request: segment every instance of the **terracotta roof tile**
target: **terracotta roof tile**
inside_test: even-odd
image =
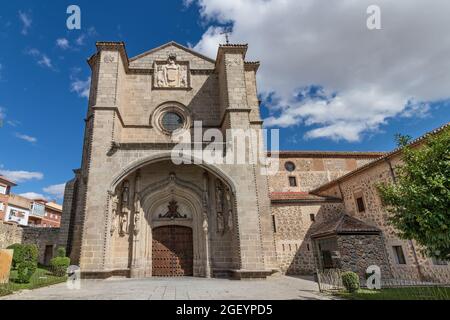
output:
[[[318,224],[311,227],[311,237],[316,238],[336,234],[345,234],[349,235],[354,234],[378,234],[382,231],[376,227],[370,225],[362,221],[347,214],[344,214],[334,219],[323,222]]]
[[[383,162],[392,157],[401,153],[402,148],[397,148],[392,151],[384,154],[383,156],[360,167],[336,179],[326,183],[311,191],[311,193],[316,194],[331,187],[339,182],[351,177],[356,174],[364,171],[374,166]],[[429,132],[412,141],[407,145],[411,147],[416,146],[423,142],[428,138],[437,134],[445,130],[446,129],[450,129],[450,121],[440,127]]]
[[[304,192],[274,192],[270,193],[270,198],[272,202],[290,202],[294,201],[297,202],[301,201],[308,202],[313,202],[336,201],[340,201],[340,199],[333,198],[329,197],[324,197],[311,194]]]

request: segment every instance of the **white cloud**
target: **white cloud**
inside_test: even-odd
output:
[[[45,67],[52,70],[56,70],[55,69],[50,58],[44,53],[35,48],[32,48],[28,50],[25,53],[31,56],[36,60],[37,64],[43,67]]]
[[[192,5],[194,1],[195,0],[183,0],[183,4],[185,8],[186,6],[186,8]]]
[[[86,40],[89,36],[89,38],[97,37],[98,35],[97,31],[96,31],[95,27],[92,26],[88,28],[86,33],[83,33],[78,36],[75,40],[75,44],[79,46],[81,46],[85,45]]]
[[[40,60],[38,60],[38,64],[45,67],[52,69],[53,69],[53,66],[50,58],[44,54],[43,54]]]
[[[81,46],[85,44],[84,43],[86,36],[85,34],[81,34],[75,41],[77,45]]]
[[[7,122],[10,126],[15,127],[19,126],[21,123],[19,121],[15,120],[8,120]]]
[[[61,184],[55,185],[52,185],[47,187],[43,189],[44,192],[56,197],[57,199],[61,199],[64,197],[65,183]]]
[[[91,81],[91,77],[88,77],[88,79],[84,81],[75,78],[71,84],[71,92],[75,92],[79,95],[78,96],[85,98],[89,98],[90,85]]]
[[[0,120],[4,120],[6,117],[5,110],[4,108],[0,106]]]
[[[44,176],[43,174],[39,172],[21,171],[15,171],[0,169],[0,175],[2,175],[9,179],[18,183],[27,181],[32,180],[42,180]]]
[[[306,138],[328,138],[339,140],[358,141],[368,132],[377,131],[393,117],[424,116],[429,109],[429,102],[448,99],[450,95],[450,36],[449,1],[441,0],[430,1],[382,0],[376,1],[381,9],[382,30],[368,30],[366,26],[366,8],[374,2],[370,0],[348,1],[304,0],[198,0],[203,19],[212,24],[193,49],[215,58],[218,43],[225,43],[221,26],[232,24],[233,28],[230,38],[233,43],[249,43],[248,60],[260,59],[262,63],[258,76],[260,92],[264,100],[271,96],[277,103],[268,103],[271,114],[266,120],[266,126],[290,126],[303,125],[309,128]],[[313,86],[321,86],[326,96],[321,99],[306,95],[299,99],[298,95],[301,90]]]
[[[28,193],[23,193],[19,195],[21,196],[32,200],[39,199],[45,199],[47,198],[43,195],[38,193],[32,192],[26,192]]]
[[[35,143],[37,142],[37,138],[24,134],[18,133],[16,133],[15,136],[20,139],[24,140],[31,143]]]
[[[30,15],[31,14],[24,13],[26,12],[19,11],[19,18],[22,24],[22,28],[21,32],[23,35],[27,35],[30,28],[32,24],[32,19]]]
[[[56,40],[56,45],[63,50],[65,50],[70,48],[70,44],[68,39],[64,38],[60,38]]]

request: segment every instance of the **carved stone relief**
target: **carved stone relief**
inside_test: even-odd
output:
[[[123,184],[122,188],[121,201],[121,211],[119,219],[119,235],[124,237],[127,233],[128,235],[129,221],[129,217],[130,213],[129,204],[130,193],[129,188],[129,183],[130,182],[126,181]]]
[[[139,233],[140,229],[139,230],[140,220],[140,216],[141,212],[140,201],[139,191],[140,187],[140,173],[138,172],[136,176],[135,186],[134,199],[134,215],[133,228],[133,232],[136,236]]]
[[[221,181],[217,179],[216,182],[216,190],[215,194],[216,202],[216,210],[217,218],[216,216],[217,228],[217,232],[221,234],[225,233],[225,229],[224,208],[224,203],[223,199],[224,195],[224,190],[223,185]]]
[[[228,230],[230,230],[230,232],[233,228],[233,209],[232,194],[228,187],[226,190],[225,194],[227,213],[227,218],[226,216]]]
[[[111,195],[111,213],[112,219],[111,223],[110,232],[111,236],[113,235],[117,228],[118,222],[118,215],[119,199],[117,195],[116,194],[112,194],[114,195]]]
[[[154,70],[155,74],[154,79],[154,88],[189,88],[188,66],[188,62],[178,62],[175,54],[170,54],[166,62],[156,61],[154,63]]]

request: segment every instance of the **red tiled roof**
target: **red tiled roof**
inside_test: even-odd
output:
[[[271,193],[270,194],[270,198],[272,202],[296,202],[300,201],[307,202],[313,202],[334,201],[341,201],[338,199],[328,197],[324,197],[311,194],[304,192],[273,192]]]
[[[384,154],[383,156],[360,167],[334,180],[330,181],[315,189],[310,191],[311,193],[316,194],[333,186],[342,181],[381,163],[396,155],[400,154],[402,152],[402,148],[397,148],[392,151]],[[450,129],[450,122],[447,123],[438,128],[431,131],[410,142],[408,145],[410,147],[418,146],[431,136],[438,134],[447,129]]]
[[[345,234],[349,235],[356,234],[378,234],[382,231],[376,227],[370,225],[347,214],[344,214],[334,219],[320,223],[311,227],[311,237],[316,238],[322,237],[335,234],[340,235]]]
[[[267,155],[269,156],[276,155],[280,158],[293,158],[304,157],[327,158],[327,157],[334,158],[348,158],[371,159],[376,159],[384,156],[387,152],[368,151],[370,152],[350,151],[309,151],[291,150],[293,151],[288,151],[268,152]]]

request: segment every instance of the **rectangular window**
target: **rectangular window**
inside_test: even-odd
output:
[[[402,246],[393,246],[393,250],[396,258],[396,262],[403,265],[406,264],[406,260],[403,251]]]
[[[296,177],[289,177],[289,183],[290,187],[297,187],[297,182]]]
[[[277,231],[276,224],[276,220],[274,215],[272,215],[272,217],[273,229],[276,234]]]
[[[358,212],[363,212],[365,211],[365,207],[363,198],[362,197],[358,197],[356,200],[358,209]]]
[[[0,202],[0,211],[4,211],[4,203],[2,202]]]
[[[432,261],[434,265],[439,266],[444,266],[448,265],[448,262],[440,259],[438,258],[432,257]]]
[[[314,214],[310,214],[310,218],[311,222],[315,222],[315,215]]]
[[[2,194],[6,195],[7,189],[7,187],[5,186],[0,185],[0,194]]]

